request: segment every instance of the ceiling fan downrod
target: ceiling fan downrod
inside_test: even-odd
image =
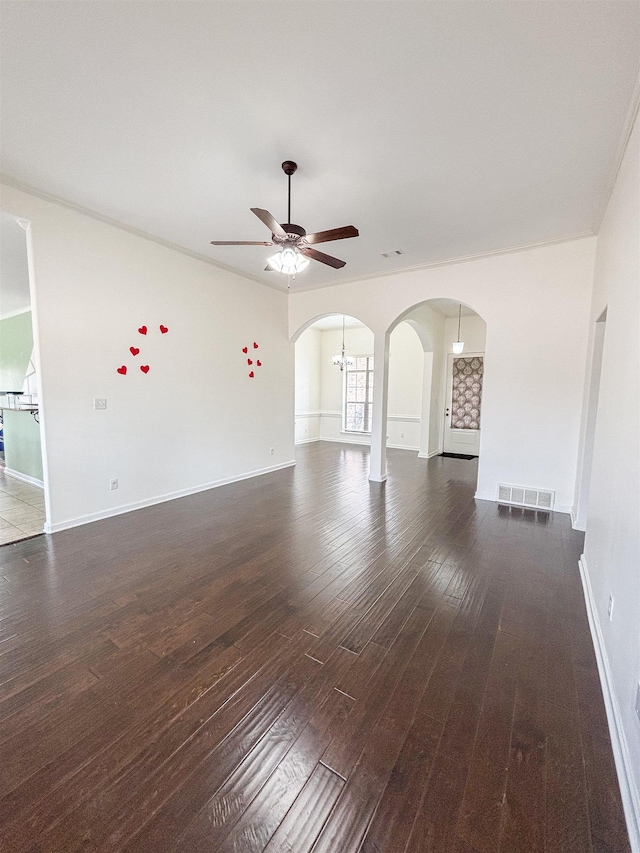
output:
[[[282,169],[287,176],[288,180],[288,197],[287,220],[287,224],[291,224],[291,176],[297,171],[297,165],[294,161],[286,160],[281,165]]]

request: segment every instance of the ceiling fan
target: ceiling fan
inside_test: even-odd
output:
[[[308,266],[310,258],[337,269],[344,267],[346,262],[312,248],[311,244],[315,244],[359,236],[358,230],[352,225],[309,234],[301,226],[291,223],[291,176],[297,171],[297,163],[287,160],[282,163],[282,168],[288,179],[288,214],[286,223],[279,224],[269,211],[257,207],[250,210],[272,231],[272,240],[268,242],[236,241],[211,241],[211,245],[242,245],[279,246],[280,252],[268,259],[266,270],[275,270],[289,275],[299,273]]]

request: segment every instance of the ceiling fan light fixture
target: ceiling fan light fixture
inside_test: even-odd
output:
[[[288,247],[282,250],[268,259],[268,265],[273,269],[284,274],[290,275],[294,275],[299,273],[306,269],[310,262],[304,255],[292,248]]]

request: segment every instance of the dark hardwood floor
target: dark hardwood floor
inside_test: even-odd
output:
[[[426,853],[624,853],[629,850],[601,693],[577,568],[583,538],[571,529],[568,516],[511,509],[473,499],[477,461],[439,458],[423,461],[407,451],[389,451],[389,482],[368,483],[368,451],[355,445],[317,444],[299,448],[297,467],[86,526],[0,548],[0,848],[4,853],[56,851],[234,851],[238,853]]]

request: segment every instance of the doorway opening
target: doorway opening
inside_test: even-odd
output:
[[[295,343],[295,444],[303,444],[319,441],[329,441],[369,445],[371,438],[371,411],[373,396],[373,375],[375,368],[373,354],[373,332],[355,317],[335,314],[316,319],[300,334]]]
[[[448,353],[446,379],[447,387],[445,401],[443,444],[442,455],[457,458],[475,458],[479,456],[482,391],[484,372],[484,352],[460,354]]]
[[[596,322],[595,326],[590,374],[581,469],[578,478],[577,485],[576,506],[572,520],[574,528],[582,531],[586,530],[591,481],[592,468],[600,388],[601,373],[605,338],[607,313],[606,308]]]
[[[486,324],[482,317],[470,307],[448,298],[434,298],[416,305],[402,315],[391,328],[390,341],[402,326],[411,325],[417,334],[422,351],[420,368],[422,393],[418,428],[419,436],[418,457],[428,459],[439,456],[468,460],[476,460],[481,454],[482,401],[486,336]],[[390,376],[394,359],[392,342],[390,352]],[[392,394],[391,380],[388,394]]]
[[[0,419],[0,546],[43,533],[46,517],[45,483],[40,422],[41,414],[37,352],[35,343],[29,263],[28,230],[30,224],[3,212],[0,216]]]
[[[429,300],[413,308],[403,316],[393,328],[392,335],[404,324],[412,325],[417,334],[423,349],[422,378],[422,395],[419,456],[425,458],[440,455],[462,458],[477,458],[480,454],[482,398],[486,336],[486,323],[472,308],[450,299],[439,298]]]

